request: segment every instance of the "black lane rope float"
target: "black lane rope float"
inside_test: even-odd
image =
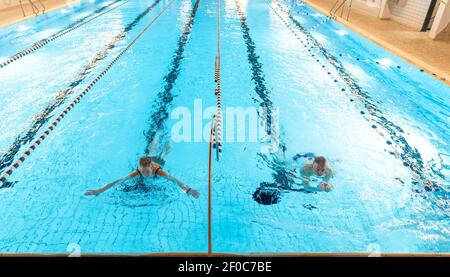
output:
[[[72,82],[65,88],[59,91],[54,100],[48,105],[38,114],[34,118],[29,128],[25,130],[15,137],[12,144],[8,148],[0,157],[0,173],[13,163],[15,155],[19,152],[22,146],[29,143],[33,140],[37,133],[48,121],[52,116],[52,112],[64,103],[67,99],[75,90],[89,75],[96,66],[100,64],[100,62],[107,58],[111,50],[115,48],[117,44],[125,38],[126,34],[130,32],[143,18],[159,4],[161,0],[157,0],[152,4],[150,5],[142,12],[119,33],[113,37],[111,41],[102,49],[95,54],[88,64],[83,67],[82,71],[77,74]]]
[[[266,85],[261,62],[259,61],[259,57],[256,53],[256,49],[255,44],[250,34],[250,30],[247,24],[247,20],[245,15],[242,11],[240,6],[237,0],[235,2],[241,25],[241,30],[246,44],[248,59],[248,61],[251,67],[252,76],[255,86],[255,91],[261,99],[260,106],[266,113],[265,115],[261,115],[266,122],[266,130],[267,134],[272,135],[272,110],[273,106],[269,96],[270,92]]]
[[[40,40],[29,47],[24,49],[17,53],[7,58],[4,62],[0,63],[0,68],[6,67],[8,65],[19,59],[32,53],[60,37],[84,25],[105,14],[120,7],[131,0],[117,0],[105,6],[98,9],[91,14],[78,20],[59,31],[46,38]],[[108,10],[106,9],[117,3],[121,3],[120,4]],[[96,15],[93,17],[91,16]]]
[[[165,83],[162,91],[157,94],[157,99],[153,107],[154,112],[150,117],[150,126],[147,132],[144,134],[147,140],[147,144],[144,150],[146,155],[150,155],[151,145],[155,138],[156,134],[161,132],[169,115],[168,110],[175,96],[173,95],[172,90],[179,75],[182,61],[184,57],[183,55],[190,36],[196,14],[199,6],[200,0],[196,0],[194,5],[184,26],[183,31],[178,40],[178,45],[172,58],[170,69],[163,79]]]
[[[21,156],[0,178],[0,189],[6,181],[9,176],[17,169],[34,150],[47,136],[59,123],[64,117],[75,105],[81,101],[81,100],[92,87],[104,76],[119,59],[123,56],[154,23],[172,4],[176,0],[171,0],[162,10],[161,12],[156,15],[138,35],[130,42],[126,48],[119,53],[99,75],[77,96],[64,110],[53,122],[41,136],[37,139],[34,142]]]
[[[417,149],[410,146],[406,139],[402,134],[404,130],[385,117],[382,111],[368,93],[361,88],[356,80],[356,78],[347,71],[339,60],[323,47],[297,20],[276,1],[275,1],[282,12],[286,13],[288,17],[306,37],[306,40],[302,39],[297,33],[272,6],[268,1],[269,6],[307,50],[309,55],[327,71],[327,75],[331,77],[338,84],[338,80],[332,77],[331,71],[326,69],[326,65],[322,63],[312,51],[316,49],[325,57],[328,62],[335,70],[339,77],[347,86],[351,94],[362,103],[370,117],[361,109],[360,113],[376,132],[386,140],[386,144],[393,150],[388,153],[402,161],[403,165],[409,169],[416,182],[422,184],[426,190],[433,191],[438,191],[442,189],[436,180],[431,180],[430,176],[425,172],[422,158]],[[439,206],[442,206],[442,199],[437,199]],[[350,100],[359,109],[352,97]],[[346,88],[341,88],[341,92],[346,92]],[[384,130],[383,133],[380,129]]]

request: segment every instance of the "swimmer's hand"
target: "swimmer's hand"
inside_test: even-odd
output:
[[[320,190],[328,192],[332,190],[333,187],[331,185],[324,183],[322,185],[321,183],[318,187]]]
[[[189,188],[186,193],[197,199],[200,195],[200,194],[197,190],[193,189],[191,189]]]
[[[97,196],[103,191],[97,190],[90,190],[86,191],[84,195],[88,196],[93,195]]]

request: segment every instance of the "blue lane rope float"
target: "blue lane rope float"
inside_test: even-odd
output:
[[[112,39],[106,46],[95,54],[88,64],[86,64],[80,72],[76,74],[75,79],[65,88],[58,92],[54,100],[39,113],[35,115],[29,128],[16,136],[12,143],[5,152],[0,155],[0,174],[13,163],[16,155],[20,150],[22,146],[31,142],[39,131],[47,122],[52,117],[52,112],[66,101],[68,97],[72,95],[79,84],[86,79],[95,67],[102,61],[107,58],[108,54],[114,49],[119,42],[123,40],[128,33],[151,11],[162,1],[160,0],[156,0],[139,14],[118,33]]]
[[[120,7],[131,0],[117,0],[101,8],[93,13],[100,13],[95,16],[89,19],[88,18],[93,15],[90,15],[83,18],[70,25],[66,28],[54,34],[47,38],[42,39],[35,43],[31,46],[11,56],[5,61],[0,64],[0,68],[6,67],[8,65],[19,59],[28,55],[36,51],[49,43],[66,34],[84,25],[105,14]],[[118,5],[106,11],[104,10],[119,2],[123,2]],[[89,20],[85,21],[87,19]]]
[[[64,117],[86,94],[110,69],[137,41],[152,25],[171,5],[175,0],[171,0],[157,16],[139,33],[127,47],[119,53],[103,71],[81,92],[64,110],[53,122],[47,129],[21,156],[0,178],[0,188],[4,185],[7,179],[25,160],[35,149],[48,135],[58,124]]]
[[[332,17],[330,16],[324,15],[326,16],[321,16],[323,17],[322,19],[318,21],[316,19],[313,21],[316,21],[316,24],[315,24],[308,30],[313,31],[315,30],[324,24],[332,19]],[[301,12],[297,11],[296,13],[301,15],[305,15],[309,16],[311,13],[307,11],[303,11]],[[302,1],[301,0],[298,6],[301,7],[307,7],[306,3]]]
[[[423,163],[418,152],[409,145],[405,138],[397,133],[403,131],[402,129],[386,119],[383,115],[378,115],[380,111],[371,101],[369,96],[362,92],[358,85],[344,72],[342,77],[339,73],[339,68],[335,68],[345,84],[349,86],[351,93],[362,102],[364,106],[368,111],[369,115],[376,117],[379,121],[370,119],[368,115],[363,111],[359,112],[363,117],[371,126],[373,130],[386,140],[386,144],[393,150],[390,153],[403,162],[403,165],[409,169],[413,176],[418,182],[431,190],[435,190],[435,186],[443,189],[440,184],[434,181],[430,181],[422,168]],[[309,33],[305,33],[306,39],[304,40],[299,36],[272,6],[268,1],[270,7],[275,13],[307,50],[310,56],[327,71],[328,75],[333,79],[334,83],[338,84],[338,80],[331,76],[331,72],[327,70],[325,65],[310,51],[316,48],[320,51],[326,51],[319,46],[317,42],[313,40]],[[334,62],[338,61],[327,53],[322,53],[332,65],[337,66]],[[279,6],[280,10],[290,16],[290,13],[283,8],[277,1],[273,1]],[[442,208],[443,199],[437,199],[435,195],[431,195]],[[301,25],[297,25],[303,32],[307,32]],[[359,110],[360,108],[353,99],[350,99]],[[385,132],[384,134],[376,125],[380,125]],[[345,87],[340,90],[345,93]],[[442,210],[448,215],[447,210]],[[292,20],[294,18],[288,17]],[[403,147],[399,145],[401,143]]]
[[[311,26],[310,31],[314,31],[315,30],[324,24],[332,19],[331,17],[327,16],[325,16],[324,19],[321,20],[312,27]]]

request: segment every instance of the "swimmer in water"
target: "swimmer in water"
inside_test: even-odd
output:
[[[162,169],[158,164],[154,163],[151,157],[146,156],[139,159],[139,165],[137,169],[126,176],[110,183],[101,188],[92,190],[88,190],[84,195],[93,195],[97,196],[103,192],[110,188],[116,184],[135,177],[140,176],[144,178],[149,177],[153,175],[155,177],[160,176],[164,177],[169,180],[175,182],[181,188],[189,195],[197,199],[200,195],[198,191],[189,187],[179,180],[169,174]]]
[[[302,183],[306,190],[313,191],[318,190],[330,192],[333,188],[333,186],[329,184],[329,182],[333,175],[332,169],[328,166],[327,160],[322,156],[318,156],[314,158],[313,163],[305,163],[300,170],[301,178],[302,176],[303,183]],[[320,184],[316,187],[310,186],[311,178],[318,177],[322,179]]]

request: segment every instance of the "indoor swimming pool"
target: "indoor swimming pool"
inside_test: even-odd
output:
[[[213,251],[219,253],[316,252],[413,253],[450,252],[450,86],[378,46],[300,1],[277,0],[97,0],[85,1],[0,30],[0,172],[1,180],[0,253],[122,253],[207,252],[209,227]],[[141,186],[132,180],[121,183],[97,197],[83,195],[86,190],[98,188],[135,170],[140,157],[147,154],[164,156],[164,169],[201,193],[198,199],[190,197],[168,180],[157,178]],[[330,192],[305,190],[292,174],[292,157],[298,154],[306,156],[300,163],[308,161],[309,153],[326,156],[334,174],[330,182],[334,188]],[[220,34],[220,80],[223,117],[222,154],[212,162],[211,224],[208,228],[208,189],[209,133],[212,113],[217,109],[215,67],[219,30]],[[247,116],[240,124],[232,113]],[[272,201],[261,201],[268,194]],[[46,139],[35,144],[39,136]]]

